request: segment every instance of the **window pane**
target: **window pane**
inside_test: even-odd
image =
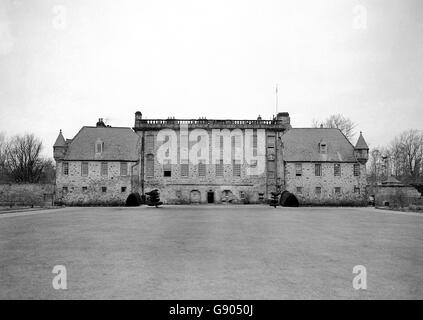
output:
[[[88,162],[82,162],[81,167],[81,172],[82,176],[88,176]]]
[[[233,161],[233,176],[241,176],[241,164],[237,161]]]
[[[216,176],[223,176],[223,160],[219,160],[221,161],[217,164],[216,165]]]
[[[154,135],[147,135],[146,138],[146,142],[145,140],[146,146],[146,152],[153,152],[154,148]]]
[[[185,177],[189,175],[189,164],[187,163],[181,163],[181,176],[184,176]]]
[[[198,172],[199,176],[206,176],[206,166],[204,162],[202,161],[200,161],[198,165]]]
[[[151,155],[147,155],[146,164],[146,176],[149,177],[153,177],[154,175],[154,156],[150,154]]]
[[[341,168],[340,164],[334,164],[334,176],[341,176]]]
[[[354,176],[360,176],[360,164],[354,164],[354,170],[353,168],[354,172]]]
[[[315,176],[321,176],[321,164],[315,164]]]
[[[296,164],[296,176],[302,176],[302,164]]]
[[[106,162],[102,162],[101,165],[101,175],[104,176],[108,175],[108,163]]]
[[[126,162],[121,162],[120,165],[120,175],[123,176],[127,176],[128,174],[128,163]]]
[[[68,162],[64,162],[63,165],[63,173],[64,175],[68,175],[69,173],[69,166]]]

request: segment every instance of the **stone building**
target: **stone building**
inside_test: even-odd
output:
[[[355,148],[339,129],[325,128],[296,128],[288,131],[282,138],[283,147],[282,152],[285,168],[284,173],[285,189],[296,195],[301,204],[316,205],[365,205],[367,201],[366,163],[368,159],[368,147],[361,133]]]
[[[394,177],[390,175],[389,169],[388,171],[388,175],[387,179],[380,184],[375,187],[375,205],[378,206],[405,207],[411,204],[416,204],[421,199],[421,195],[416,188],[410,185],[402,183]]]
[[[135,165],[139,163],[140,138],[131,128],[111,127],[105,126],[101,118],[95,127],[85,126],[78,132],[74,138],[65,140],[61,131],[53,147],[56,164],[56,199],[61,202],[74,205],[95,204],[117,205],[123,203],[131,192],[134,185],[132,172]]]
[[[338,129],[309,128],[299,129],[291,127],[289,114],[283,111],[270,120],[264,120],[259,117],[255,120],[177,119],[143,119],[141,112],[136,112],[134,128],[115,128],[105,125],[100,119],[96,127],[85,127],[71,140],[65,140],[61,132],[54,146],[54,154],[57,164],[56,194],[59,200],[69,204],[110,203],[122,204],[131,191],[143,194],[153,189],[159,189],[162,201],[166,203],[264,203],[269,199],[272,191],[288,190],[296,196],[301,204],[332,205],[360,205],[366,203],[366,164],[368,156],[368,148],[361,133],[355,148]]]

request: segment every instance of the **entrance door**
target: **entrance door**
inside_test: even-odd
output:
[[[207,194],[208,203],[214,203],[214,193],[213,191],[209,191]]]

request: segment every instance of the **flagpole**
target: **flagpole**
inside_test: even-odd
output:
[[[278,111],[278,84],[276,84],[275,93],[275,108],[276,114],[274,115],[277,115]]]

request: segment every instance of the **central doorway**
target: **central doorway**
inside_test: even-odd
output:
[[[214,193],[213,191],[209,191],[208,193],[207,191],[207,199],[208,203],[214,203]]]

